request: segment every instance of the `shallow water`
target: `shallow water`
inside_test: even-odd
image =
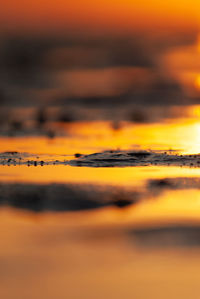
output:
[[[125,234],[122,230],[103,225],[99,227],[91,221],[87,220],[87,230],[83,225],[75,227],[69,225],[67,215],[47,215],[39,216],[19,214],[9,210],[1,210],[1,225],[8,230],[0,229],[3,242],[1,246],[1,295],[5,298],[35,298],[39,296],[45,298],[95,298],[110,297],[121,298],[125,296],[129,298],[144,298],[148,296],[159,298],[162,291],[164,298],[174,297],[174,293],[180,298],[189,298],[192,288],[194,298],[198,298],[199,247],[189,248],[168,248],[136,247],[131,235]],[[124,214],[114,216],[122,219]],[[82,218],[75,217],[73,223]],[[164,293],[162,288],[167,289]]]
[[[55,165],[39,167],[20,165],[22,166],[0,166],[1,172],[0,196],[1,204],[0,214],[1,218],[1,237],[2,241],[0,251],[1,268],[0,273],[2,298],[48,298],[100,298],[104,297],[127,298],[145,298],[149,296],[153,298],[160,298],[160,292],[164,293],[162,298],[168,298],[175,293],[178,298],[188,298],[192,289],[194,298],[198,298],[198,290],[199,282],[198,278],[200,249],[200,199],[200,168],[156,166],[115,168],[104,168],[72,167],[68,165]],[[167,284],[167,290],[163,292]]]
[[[47,298],[95,298],[110,297],[121,298],[125,296],[129,298],[145,298],[149,296],[160,299],[160,294],[167,285],[167,289],[162,298],[168,298],[176,293],[179,298],[188,298],[192,288],[194,297],[198,298],[199,279],[198,281],[200,247],[199,249],[200,223],[199,211],[200,203],[199,198],[200,190],[174,190],[162,192],[151,199],[147,197],[140,203],[121,209],[115,206],[105,207],[98,210],[66,212],[56,213],[52,211],[39,213],[31,212],[29,208],[25,211],[18,210],[8,207],[3,207],[0,212],[1,220],[1,237],[2,241],[0,252],[1,268],[0,272],[1,284],[1,294],[3,298],[34,298],[38,297]]]
[[[0,273],[1,297],[5,299],[48,298],[137,298],[159,298],[162,291],[162,298],[173,297],[175,293],[177,298],[189,298],[193,289],[192,298],[198,298],[198,280],[200,249],[200,169],[198,164],[191,165],[191,159],[197,161],[199,157],[188,154],[198,154],[199,145],[198,141],[199,121],[192,119],[183,124],[182,120],[158,124],[137,124],[124,123],[120,129],[114,130],[108,122],[76,123],[62,126],[65,135],[51,139],[43,136],[1,137],[0,196],[1,237],[0,258],[1,266]],[[84,167],[80,167],[69,165],[85,159],[90,160],[92,156],[83,156],[75,158],[74,154],[79,153],[87,155],[105,150],[112,150],[95,156],[104,159],[110,155],[121,155],[126,158],[128,153],[137,153],[138,164],[133,166],[119,165],[112,167]],[[155,157],[178,159],[182,155],[188,159],[188,164],[151,163],[141,164],[141,153],[150,148]]]

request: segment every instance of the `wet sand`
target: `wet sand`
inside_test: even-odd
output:
[[[111,150],[98,153],[93,153],[89,155],[75,154],[73,159],[71,160],[64,159],[57,156],[56,161],[53,155],[41,160],[39,156],[26,153],[12,152],[6,152],[0,153],[0,165],[5,165],[9,166],[14,165],[40,166],[51,165],[68,165],[82,167],[80,166],[93,167],[118,167],[141,166],[159,165],[162,166],[181,166],[200,167],[200,154],[184,155],[174,154],[172,150],[167,153],[162,151],[158,152],[152,151],[137,151],[133,150],[131,151]]]

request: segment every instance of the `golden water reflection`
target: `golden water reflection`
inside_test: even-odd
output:
[[[189,236],[178,232],[177,238],[173,235],[167,234],[164,240],[169,247],[160,247],[160,239],[153,237],[149,247],[140,241],[134,233],[138,229],[147,230],[148,239],[148,229],[179,226],[194,227],[200,227],[200,190],[196,188],[177,189],[163,188],[150,194],[146,193],[146,197],[137,203],[122,209],[112,206],[96,210],[72,212],[48,212],[34,213],[30,211],[23,211],[8,207],[1,207],[0,212],[1,224],[0,231],[1,235],[0,258],[0,297],[4,299],[25,299],[86,298],[91,299],[114,298],[118,299],[125,298],[145,298],[164,299],[173,298],[175,293],[178,299],[187,299],[191,297],[195,299],[199,299],[199,265],[200,249],[198,241],[192,248]],[[139,124],[123,123],[118,130],[114,130],[109,122],[77,123],[67,126],[68,136],[51,139],[43,137],[31,137],[1,138],[1,151],[11,151],[28,152],[38,155],[38,159],[49,158],[55,158],[72,159],[75,152],[87,153],[116,148],[127,149],[136,148],[160,150],[175,149],[183,153],[200,153],[200,136],[199,107],[193,107],[190,112],[194,119],[173,121],[167,123]],[[13,183],[24,184],[67,184],[115,186],[137,190],[143,190],[150,180],[155,180],[185,178],[200,178],[200,168],[158,166],[115,168],[100,168],[72,167],[68,165],[30,166],[25,165],[9,166],[0,165],[0,180],[2,184]],[[177,247],[177,239],[182,241],[181,245]]]
[[[167,299],[176,292],[176,298],[187,299],[192,290],[193,298],[198,299],[199,281],[198,277],[199,269],[199,258],[200,254],[199,247],[190,247],[187,243],[182,247],[173,246],[174,239],[167,237],[170,247],[160,248],[158,240],[149,247],[137,245],[137,238],[132,237],[131,231],[140,227],[146,228],[173,224],[200,225],[200,212],[199,191],[177,191],[167,192],[156,201],[145,201],[138,206],[121,211],[113,208],[104,209],[94,212],[67,213],[57,214],[46,213],[42,215],[35,215],[19,212],[6,208],[0,210],[1,222],[1,237],[3,241],[0,248],[1,266],[0,274],[1,286],[0,295],[5,299],[17,298],[24,299],[29,298],[33,299],[38,298],[48,299],[59,298],[96,298],[100,299],[104,297],[117,298],[121,299],[124,295],[128,298],[160,298],[160,294]],[[163,291],[167,283],[167,291]]]
[[[4,166],[0,165],[0,180],[3,182],[13,182],[46,184],[49,183],[77,183],[109,185],[130,186],[143,186],[146,180],[149,179],[175,178],[180,177],[200,177],[200,168],[179,167],[157,166],[127,167],[118,168],[116,167],[107,168],[109,167],[101,168],[79,167],[74,167],[66,165],[50,165],[42,167],[41,166],[35,167],[33,166],[29,167],[24,165],[18,166]]]
[[[76,153],[88,154],[103,150],[114,149],[141,149],[162,150],[166,151],[171,149],[180,151],[178,153],[191,153],[195,154],[200,152],[200,123],[199,119],[200,111],[199,105],[188,108],[188,112],[194,117],[185,119],[177,119],[166,122],[156,123],[137,124],[128,122],[120,122],[117,129],[113,129],[111,121],[78,122],[67,125],[62,124],[62,128],[67,134],[62,137],[56,137],[52,139],[40,136],[38,137],[31,136],[21,137],[0,137],[1,151],[12,151],[27,152],[39,155],[43,154],[52,155],[73,155]]]
[[[28,167],[24,166],[0,166],[0,179],[2,183],[10,183],[10,189],[13,183],[22,184],[44,184],[48,186],[48,184],[58,184],[77,185],[79,189],[81,185],[91,186],[91,191],[95,200],[98,190],[107,193],[102,193],[102,203],[110,193],[111,199],[113,195],[112,190],[106,192],[106,187],[118,187],[119,196],[132,199],[131,194],[134,198],[134,193],[130,193],[131,190],[138,193],[141,199],[137,203],[129,206],[122,211],[117,208],[113,205],[101,209],[97,211],[94,210],[86,212],[73,212],[69,210],[67,217],[67,223],[73,226],[92,225],[102,224],[106,226],[114,223],[119,226],[126,224],[134,224],[145,225],[146,223],[158,225],[165,223],[184,221],[196,221],[200,223],[200,191],[197,184],[200,177],[200,168],[156,166],[115,168],[94,168],[82,167],[60,166]],[[160,187],[159,182],[165,179],[178,182],[173,185],[164,185]],[[42,219],[50,220],[57,219],[56,214],[43,214]],[[189,184],[182,185],[185,179],[190,179]],[[65,197],[65,193],[61,195],[55,188],[59,198],[61,196]],[[65,218],[61,212],[60,219],[65,222]],[[149,185],[152,181],[159,185]],[[192,180],[197,183],[192,184]],[[100,186],[96,189],[95,190],[95,186]]]

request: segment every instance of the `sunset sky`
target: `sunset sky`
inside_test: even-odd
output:
[[[0,105],[17,105],[21,107],[27,106],[31,107],[55,105],[77,108],[77,119],[90,119],[91,116],[86,117],[86,110],[95,104],[99,108],[107,110],[107,102],[115,104],[117,118],[125,118],[130,117],[122,113],[121,104],[122,98],[128,113],[131,105],[155,105],[196,104],[200,101],[199,96],[200,92],[198,38],[200,32],[198,22],[200,3],[196,0],[169,1],[157,0],[143,0],[139,1],[121,0],[99,0],[95,1],[89,0],[82,1],[50,0],[8,0],[1,6],[0,15],[0,90],[2,94]],[[102,119],[113,117],[113,113],[101,113],[91,115],[102,115]]]
[[[190,1],[186,0],[179,1],[167,0],[169,1],[155,0],[143,0],[139,1],[121,0],[113,1],[100,0],[94,1],[90,0],[80,1],[82,0],[70,1],[60,0],[56,1],[52,0],[47,1],[31,0],[27,1],[21,0],[8,0],[1,5],[0,16],[0,25],[1,31],[27,31],[45,32],[50,29],[56,32],[61,32],[67,30],[75,30],[100,31],[104,32],[110,30],[115,32],[150,29],[175,28],[196,28],[198,21],[198,9],[200,6],[199,1],[195,0]]]

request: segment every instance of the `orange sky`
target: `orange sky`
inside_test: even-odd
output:
[[[68,28],[85,29],[89,30],[94,29],[109,30],[132,30],[136,28],[146,29],[153,26],[153,28],[158,27],[192,27],[196,26],[198,17],[198,12],[200,5],[198,0],[186,0],[178,1],[170,0],[166,1],[160,0],[139,0],[141,1],[121,0],[98,0],[94,1],[90,0],[76,0],[72,1],[60,0],[31,0],[27,1],[23,0],[7,0],[1,5],[0,16],[0,27],[2,31],[9,30],[35,30],[41,32],[47,29],[62,30]]]

